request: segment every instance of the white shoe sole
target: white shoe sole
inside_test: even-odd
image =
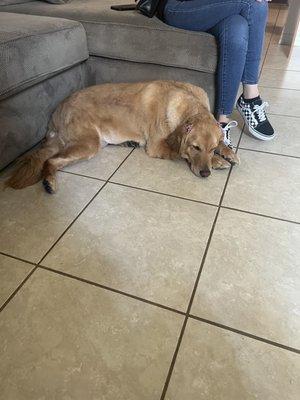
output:
[[[260,140],[267,141],[269,141],[275,138],[276,134],[275,133],[272,135],[263,135],[250,126],[249,127],[248,122],[242,111],[241,107],[240,107],[237,102],[236,107],[243,119],[251,135]]]

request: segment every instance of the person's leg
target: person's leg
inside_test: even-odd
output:
[[[243,8],[241,12],[242,16],[247,19],[249,27],[249,42],[244,70],[242,78],[242,82],[244,86],[245,97],[249,97],[251,96],[255,97],[258,95],[258,91],[257,87],[259,75],[259,69],[261,57],[268,14],[268,3],[265,1],[254,1],[250,8]]]
[[[258,81],[260,60],[263,46],[264,34],[266,25],[268,10],[267,2],[264,0],[260,2],[255,1],[250,9],[245,7],[241,10],[241,14],[247,21],[249,29],[248,39],[249,39],[243,75],[241,79],[243,83],[243,95],[244,99],[251,99],[259,97]],[[222,113],[219,117],[219,122],[225,123],[229,121],[228,116]],[[218,26],[219,24],[211,30],[213,32]]]
[[[268,11],[268,5],[267,1],[263,0],[261,1],[255,1],[249,14],[244,8],[241,13],[247,19],[249,26],[249,42],[245,66],[242,78],[243,88],[243,93],[237,101],[237,108],[244,119],[250,133],[255,137],[262,140],[272,140],[275,136],[274,130],[268,119],[265,111],[268,104],[260,98],[258,85],[260,61],[263,47],[264,35],[267,21]]]
[[[254,78],[257,64],[259,67],[259,61],[263,39],[263,33],[265,28],[265,24],[255,33],[255,21],[256,17],[266,13],[266,2],[261,3],[255,0],[233,0],[226,2],[223,0],[191,0],[187,1],[173,0],[168,0],[164,14],[164,19],[166,23],[180,28],[198,31],[208,31],[212,33],[217,37],[219,44],[218,89],[217,111],[220,123],[228,120],[227,115],[231,114],[238,89],[243,73],[249,77],[250,73]],[[251,26],[252,31],[251,34],[252,43],[249,54],[245,52],[245,45],[248,40],[249,34],[245,31]],[[246,59],[249,60],[250,67],[246,68]],[[228,98],[228,108],[225,102]],[[259,17],[257,23],[261,23]],[[232,22],[233,26],[229,26]],[[237,77],[239,81],[237,84]]]
[[[247,20],[239,14],[228,17],[222,20],[211,29],[209,30],[217,39],[219,50],[219,55],[217,81],[217,92],[216,113],[218,121],[222,123],[228,122],[228,117],[232,112],[243,73],[247,54],[249,31]]]
[[[183,2],[178,0],[169,0],[164,13],[164,19],[167,24],[180,28],[198,31],[210,31],[218,37],[220,55],[218,71],[217,110],[219,122],[222,122],[224,127],[228,121],[228,117],[232,112],[240,81],[244,82],[245,97],[247,96],[251,97],[257,89],[257,85],[261,52],[263,44],[264,33],[267,16],[267,4],[265,0],[260,1],[254,0],[231,0],[227,2],[223,0],[192,0]],[[248,35],[247,42],[249,42],[251,36],[251,45],[247,46],[247,51],[244,50],[246,25],[248,29]],[[232,17],[233,27],[226,24],[224,20]],[[235,30],[244,32],[242,36],[239,33],[235,35]],[[238,47],[243,50],[231,51],[231,50]],[[230,40],[225,39],[230,32]],[[227,57],[229,52],[232,57]],[[272,139],[272,134],[267,136]],[[244,17],[243,21],[240,17]],[[228,125],[228,132],[230,128]]]

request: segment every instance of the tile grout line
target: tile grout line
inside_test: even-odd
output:
[[[37,267],[33,269],[40,269],[49,271],[55,274],[59,275],[75,280],[79,281],[83,283],[98,287],[105,290],[123,295],[151,305],[185,316],[186,314],[185,312],[172,307],[167,306],[129,293],[120,290],[112,287],[108,286],[74,275],[67,273],[66,272],[42,265],[40,263],[34,263],[25,259],[20,258],[0,251],[0,255],[2,255],[15,260]],[[28,278],[28,276],[25,276],[24,283]],[[29,274],[31,275],[34,271],[30,271]]]
[[[300,71],[300,70],[286,69],[274,68],[270,67],[266,66],[268,67],[265,67],[265,69],[270,70],[276,71],[287,72],[294,72],[299,73]],[[297,90],[299,91],[300,89],[290,89],[293,90]],[[276,45],[279,46],[285,46],[283,45]]]
[[[106,181],[96,193],[81,210],[77,215],[65,229],[57,239],[50,247],[42,257],[38,263],[38,265],[42,262],[56,245],[77,220],[91,203],[97,196],[107,184],[107,182]]]
[[[64,170],[59,170],[59,172],[73,175],[83,177],[90,179],[96,180],[104,182],[108,181],[107,180],[100,178],[95,177],[82,174],[78,173],[76,173]]]
[[[4,309],[15,296],[22,287],[26,282],[38,268],[40,263],[41,263],[55,246],[61,239],[70,228],[86,209],[108,183],[108,181],[123,164],[132,153],[134,150],[133,148],[130,152],[123,160],[109,177],[108,179],[88,202],[81,210],[79,213],[71,222],[63,232],[58,238],[50,247],[38,262],[34,264],[35,266],[16,289],[5,302],[0,308],[0,313]]]
[[[290,223],[298,225],[300,225],[300,222],[291,220],[284,219],[279,217],[272,216],[259,213],[245,210],[223,205],[221,207],[222,209],[226,209],[243,213],[257,216],[274,220],[282,221],[283,222]]]
[[[111,287],[83,278],[58,270],[39,264],[37,268],[48,271],[54,274],[60,275],[68,278],[74,280],[93,286],[100,288],[107,291],[119,294],[124,296],[159,308],[164,309],[177,314],[185,316],[187,314],[183,311],[181,311],[171,307],[149,300],[121,290]]]
[[[135,186],[130,185],[112,181],[109,181],[108,183],[119,186],[130,188],[155,194],[157,194],[165,196],[182,200],[186,201],[193,202],[205,205],[214,207],[218,207],[218,205],[216,204],[206,202],[199,200],[191,199],[166,193],[161,192],[153,190]]]
[[[293,118],[300,119],[300,116],[291,115],[287,114],[280,114],[276,113],[268,112],[268,115],[274,115],[272,116],[282,117]]]
[[[30,277],[33,273],[35,269],[39,269],[48,271],[53,273],[59,275],[90,285],[115,293],[119,294],[150,305],[184,316],[186,316],[186,313],[171,307],[166,306],[162,304],[133,295],[98,283],[66,273],[62,271],[56,270],[42,265],[34,264],[33,262],[10,255],[6,253],[0,252],[0,254],[36,267],[31,270],[15,291],[19,291],[19,290],[25,283]],[[254,339],[283,349],[289,351],[300,354],[300,349],[288,346],[278,342],[275,342],[266,338],[252,334],[248,332],[237,329],[217,322],[212,320],[206,319],[190,313],[189,318],[197,320],[210,325],[216,326],[226,331],[234,332],[234,333]],[[7,302],[9,302],[11,297],[14,297],[15,293],[13,293],[0,308],[0,312],[4,308]]]
[[[254,212],[249,211],[227,206],[221,204],[220,207],[221,208],[230,210],[244,213],[261,217],[263,217],[271,219],[294,224],[299,225],[300,223],[300,222],[291,220],[289,220],[282,218]],[[244,131],[246,127],[246,126],[245,122],[236,148],[236,153],[240,150],[252,151],[253,150],[243,148],[241,147],[240,146],[243,136],[245,133]],[[284,156],[282,154],[275,154],[276,155]],[[275,153],[266,153],[269,154],[273,154]],[[264,154],[267,152],[263,152]],[[231,170],[230,173],[231,175]],[[227,188],[227,183],[226,186]]]
[[[173,356],[171,362],[161,395],[160,400],[164,400],[168,389],[177,358],[183,338],[187,324],[194,299],[198,286],[206,259],[215,228],[221,208],[222,203],[226,190],[232,171],[233,167],[231,166],[230,170],[227,177],[220,199],[217,211],[213,222],[207,242],[202,258],[198,272],[191,295],[189,303],[187,309],[186,314],[179,336]],[[239,145],[241,140],[244,126],[240,135],[238,143],[236,152],[238,152]]]
[[[299,349],[282,344],[278,342],[273,341],[266,338],[249,333],[220,323],[197,316],[193,314],[189,314],[189,317],[195,320],[205,323],[209,325],[215,326],[226,331],[229,331],[258,341],[289,351],[298,354],[300,354],[300,349]]]
[[[119,165],[116,169],[105,182],[103,185],[81,210],[79,213],[72,221],[54,243],[43,256],[38,263],[38,265],[43,261],[55,246],[76,221],[93,201],[98,195],[105,187],[108,184],[109,180],[115,173],[123,164],[132,153],[134,149],[132,149],[132,150],[124,159]]]
[[[273,155],[278,156],[291,158],[296,159],[300,159],[300,156],[295,156],[284,154],[272,152],[268,152],[268,151],[252,149],[245,147],[239,147],[240,150],[250,151],[253,152],[257,152],[259,153]]]
[[[164,400],[168,389],[177,358],[181,345],[186,328],[189,316],[193,301],[198,285],[203,268],[205,262],[209,247],[217,220],[219,214],[220,208],[218,208],[212,226],[202,259],[200,265],[196,279],[194,285],[187,309],[184,320],[172,358],[168,372],[161,395],[160,400]]]
[[[0,251],[0,255],[2,255],[16,260],[22,262],[35,266],[37,265],[37,264],[28,260],[24,259],[21,258],[4,252]]]
[[[300,89],[295,89],[291,88],[281,87],[268,86],[262,85],[260,83],[259,87],[262,88],[271,89],[286,90],[297,92],[300,92]],[[285,69],[284,72],[286,72]]]
[[[36,264],[31,270],[29,273],[17,287],[13,292],[1,306],[0,309],[0,314],[15,296],[23,286],[36,270],[38,267]]]

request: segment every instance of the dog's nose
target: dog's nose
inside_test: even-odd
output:
[[[207,177],[211,174],[210,170],[200,170],[200,173],[201,177]]]

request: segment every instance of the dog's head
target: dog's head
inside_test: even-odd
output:
[[[193,173],[198,176],[207,177],[211,174],[212,160],[215,150],[218,146],[221,139],[223,139],[223,135],[219,125],[211,114],[207,112],[198,114],[187,119],[169,135],[166,141],[170,148],[177,152],[183,158],[187,160]]]

